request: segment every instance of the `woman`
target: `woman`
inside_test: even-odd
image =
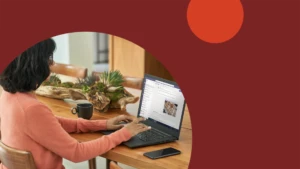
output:
[[[20,56],[13,60],[3,72],[0,77],[0,84],[4,90],[1,95],[0,101],[1,139],[3,143],[11,147],[22,150],[30,151],[33,155],[37,168],[42,169],[64,169],[62,162],[62,158],[75,162],[79,162],[91,159],[110,150],[124,141],[128,140],[133,136],[150,128],[137,122],[143,119],[133,119],[127,116],[120,116],[107,120],[87,120],[81,119],[73,120],[54,116],[50,109],[45,105],[38,101],[34,94],[34,92],[50,74],[50,67],[53,63],[53,53],[55,49],[55,42],[51,39],[47,39],[37,44],[23,52]],[[104,136],[98,139],[92,141],[80,143],[70,136],[68,133],[77,132],[85,132],[103,130],[113,130],[121,128],[121,129],[108,136]],[[133,121],[124,127],[118,123],[122,121]],[[7,169],[1,164],[0,168]]]

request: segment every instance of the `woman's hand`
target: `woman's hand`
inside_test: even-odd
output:
[[[135,118],[130,116],[124,115],[119,115],[119,116],[112,118],[107,121],[107,130],[116,130],[121,128],[125,125],[124,124],[120,124],[120,122],[124,122],[123,121],[127,123],[133,121],[134,119]]]
[[[125,126],[131,134],[133,136],[134,136],[140,133],[148,130],[152,128],[149,126],[147,126],[141,123],[138,122],[142,121],[146,120],[145,119],[141,117],[139,118],[138,118],[134,120],[132,121],[134,122],[129,123]]]

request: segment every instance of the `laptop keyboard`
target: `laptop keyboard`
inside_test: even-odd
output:
[[[164,138],[169,137],[169,136],[158,131],[152,128],[151,130],[148,130],[144,132],[137,134],[137,137],[144,141],[159,140]]]

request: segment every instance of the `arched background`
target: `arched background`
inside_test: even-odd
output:
[[[212,45],[198,39],[189,28],[186,16],[189,0],[179,0],[170,2],[170,0],[150,1],[125,0],[103,1],[86,0],[78,1],[71,1],[67,0],[55,1],[13,0],[15,1],[1,1],[0,6],[0,36],[1,58],[0,67],[2,71],[9,62],[27,47],[32,45],[41,39],[69,32],[85,31],[104,32],[122,37],[142,46],[149,51],[167,67],[181,87],[190,106],[191,115],[194,129],[192,159],[189,168],[299,168],[299,145],[300,139],[299,132],[299,79],[300,75],[299,66],[299,44],[300,16],[299,11],[300,1],[296,0],[241,0],[245,14],[244,22],[240,31],[234,38],[225,43]],[[184,60],[177,59],[184,56]]]

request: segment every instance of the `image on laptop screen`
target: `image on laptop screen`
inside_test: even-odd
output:
[[[183,95],[180,89],[176,83],[147,75],[145,76],[143,89],[142,97],[139,114],[138,116],[141,116],[147,119],[149,119],[174,129],[179,130],[181,126],[182,117],[184,110],[185,104],[185,100]]]

